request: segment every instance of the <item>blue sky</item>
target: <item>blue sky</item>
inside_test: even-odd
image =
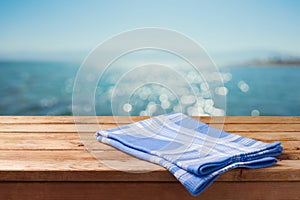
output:
[[[237,0],[187,0],[183,1],[167,0],[126,0],[122,1],[110,0],[95,1],[67,0],[36,0],[0,0],[0,58],[5,59],[53,59],[82,58],[99,43],[111,36],[129,29],[148,27],[158,27],[172,29],[184,33],[203,45],[210,54],[222,57],[238,55],[243,56],[243,52],[254,56],[268,52],[277,52],[287,55],[300,56],[300,1],[296,0],[247,0],[243,1]]]

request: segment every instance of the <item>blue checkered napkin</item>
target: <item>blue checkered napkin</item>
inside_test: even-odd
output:
[[[108,144],[136,157],[158,164],[168,169],[186,188],[191,194],[195,196],[199,194],[206,188],[221,174],[231,169],[239,167],[256,168],[271,166],[278,161],[271,156],[276,156],[281,154],[283,148],[280,146],[280,142],[275,142],[270,144],[243,137],[238,135],[228,133],[221,130],[215,129],[204,123],[200,122],[180,113],[171,113],[158,116],[131,124],[103,131],[99,131],[95,134],[98,141]]]

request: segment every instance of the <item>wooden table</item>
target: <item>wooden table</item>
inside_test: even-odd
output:
[[[0,116],[0,199],[76,199],[273,199],[300,199],[300,117],[226,117],[223,130],[266,142],[281,141],[285,152],[277,158],[281,161],[273,167],[258,169],[235,169],[224,174],[215,181],[207,190],[197,197],[192,197],[174,177],[166,170],[153,164],[134,158],[106,145],[100,143],[93,139],[92,144],[95,148],[99,161],[86,151],[77,133],[77,128],[71,116],[58,116],[54,117],[44,116]],[[80,128],[84,128],[85,134],[93,138],[96,124],[90,124],[89,117],[82,117],[76,124],[80,124]],[[113,117],[97,117],[101,128],[111,128],[117,126]],[[119,124],[125,124],[131,121],[127,118],[118,117]],[[210,117],[198,117],[203,122],[210,123]],[[131,117],[135,122],[146,117]],[[218,120],[210,125],[215,126]]]

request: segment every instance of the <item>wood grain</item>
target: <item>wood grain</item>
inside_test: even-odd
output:
[[[86,124],[95,122],[95,119],[99,123],[107,124],[124,123],[126,124],[150,118],[146,116],[132,116],[128,117],[124,116],[74,116],[27,116],[0,116],[0,124],[58,124],[62,123],[63,124],[74,123],[74,119],[78,123]],[[299,124],[300,122],[300,117],[286,116],[276,117],[278,116],[250,116],[252,117],[244,116],[230,116],[222,117],[216,116],[212,117],[204,116],[198,117],[192,117],[205,123],[223,123],[223,122],[227,123],[250,124],[290,124],[294,123]]]
[[[280,161],[275,166],[257,169],[246,169],[240,168],[229,171],[220,176],[212,186],[197,198],[191,197],[187,192],[167,170],[157,165],[130,156],[110,146],[97,142],[94,137],[95,130],[106,129],[149,118],[147,117],[115,117],[107,116],[91,117],[85,116],[76,118],[74,124],[74,118],[69,116],[0,116],[0,199],[100,199],[156,199],[300,199],[300,136],[300,117],[213,117],[194,117],[217,128],[221,127],[226,131],[266,142],[281,141],[284,148],[283,154],[277,157]],[[86,151],[86,146],[90,147],[91,152]]]
[[[57,133],[55,134],[43,133],[39,134],[25,133],[0,133],[0,150],[15,150],[19,149],[26,150],[39,150],[59,150],[63,149],[68,150],[82,150],[85,148],[81,145],[85,142],[89,142],[89,148],[97,150],[105,150],[114,149],[109,146],[98,142],[94,137],[94,133],[90,133],[82,134],[81,137],[76,133],[70,134]],[[300,141],[294,140],[281,140],[277,136],[278,141],[280,140],[285,148],[284,147],[285,152],[294,153],[300,152]],[[273,135],[275,134],[270,134],[260,135],[260,137],[254,137],[249,133],[249,138],[257,139],[258,138],[264,142],[271,142],[275,141]],[[290,139],[287,136],[286,139]],[[79,139],[84,138],[85,139]]]
[[[26,183],[22,182],[0,182],[0,199],[21,200],[62,200],[60,199],[69,200],[95,199],[108,200],[114,199],[131,200],[139,199],[148,200],[167,200],[171,199],[178,200],[192,200],[196,199],[207,200],[213,199],[234,200],[254,200],[277,200],[300,200],[300,182],[220,182],[216,182],[213,184],[205,191],[197,197],[192,197],[183,187],[180,183],[172,182],[173,183],[166,182],[162,183],[150,182],[83,182],[30,182]]]
[[[49,133],[58,132],[74,133],[78,131],[83,132],[94,132],[100,129],[104,130],[112,128],[116,126],[115,124],[86,124],[78,124],[77,126],[74,124],[13,124],[15,125],[7,124],[0,124],[0,128],[1,132],[22,132],[26,133],[39,132]],[[280,124],[227,124],[221,125],[213,124],[210,126],[218,128],[222,127],[223,130],[230,132],[238,131],[241,132],[267,132],[265,133],[272,132],[292,132],[300,130],[300,124],[289,124],[287,127],[286,123],[284,126]]]

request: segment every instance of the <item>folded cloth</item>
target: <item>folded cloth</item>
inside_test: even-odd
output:
[[[278,161],[271,156],[280,155],[283,149],[280,142],[269,143],[265,143],[233,134],[217,129],[213,128],[206,124],[180,113],[171,113],[154,117],[128,125],[121,126],[108,130],[103,130],[96,132],[96,137],[98,141],[108,144],[122,151],[139,158],[148,161],[161,165],[170,171],[194,197],[206,189],[215,179],[223,173],[231,169],[239,167],[252,168],[257,168],[271,166]]]

